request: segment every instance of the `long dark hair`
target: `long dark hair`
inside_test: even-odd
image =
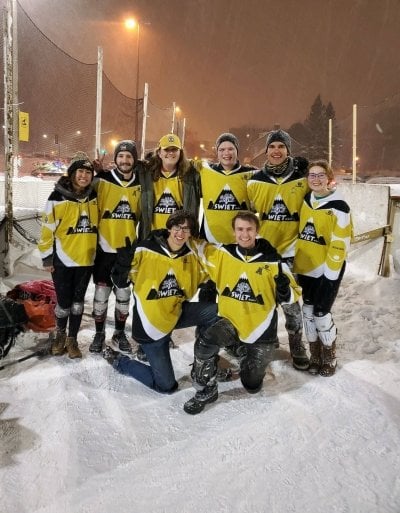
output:
[[[162,166],[162,161],[158,153],[161,148],[157,148],[154,152],[153,156],[148,160],[148,169],[152,176],[152,181],[158,181],[161,176]],[[186,157],[183,149],[180,149],[180,155],[177,164],[177,174],[178,178],[183,179],[184,176],[188,171],[190,167],[190,161]]]

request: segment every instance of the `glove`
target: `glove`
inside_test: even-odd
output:
[[[130,241],[129,237],[125,237],[125,247],[117,248],[117,255],[116,260],[111,272],[111,279],[114,285],[118,288],[124,288],[128,286],[129,282],[128,278],[135,250],[136,244]]]
[[[294,167],[298,170],[300,174],[304,176],[306,173],[308,166],[309,162],[305,157],[297,156],[299,157],[294,157],[293,161]]]
[[[117,255],[116,262],[119,266],[124,267],[131,267],[133,256],[135,251],[136,243],[130,241],[128,235],[125,239],[125,247],[117,248]]]
[[[276,299],[278,303],[284,303],[289,301],[291,296],[290,281],[288,277],[283,273],[282,268],[282,264],[279,260],[278,267],[278,275],[274,276],[274,278],[276,285]]]

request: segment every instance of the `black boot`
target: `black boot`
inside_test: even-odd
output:
[[[308,370],[309,366],[309,359],[307,355],[306,350],[302,341],[302,333],[289,333],[289,344],[293,367],[297,370],[303,371]]]
[[[184,404],[184,411],[189,414],[194,415],[200,413],[204,409],[207,404],[214,402],[218,399],[218,388],[216,382],[210,385],[206,385],[202,390],[197,391],[194,397],[193,397]]]

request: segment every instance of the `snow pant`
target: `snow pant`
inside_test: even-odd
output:
[[[192,375],[195,387],[199,389],[214,382],[217,370],[216,364],[219,350],[224,347],[228,347],[232,345],[232,340],[236,340],[238,336],[233,324],[227,319],[220,318],[217,322],[197,337],[194,350],[195,357]],[[267,366],[273,358],[274,352],[274,346],[277,335],[277,312],[275,311],[269,327],[253,344],[245,344],[244,356],[240,359],[240,378],[243,385],[246,390],[251,393],[256,393],[261,389]]]
[[[84,300],[92,272],[92,266],[78,267],[66,267],[56,255],[54,262],[54,270],[52,274],[57,300],[57,304],[55,310],[57,329],[64,333],[68,323],[68,336],[76,338],[80,327],[84,308]]]
[[[161,393],[172,393],[177,389],[178,385],[176,381],[170,354],[169,344],[171,332],[158,340],[151,339],[146,333],[143,327],[138,312],[134,306],[133,317],[132,337],[140,344],[148,359],[148,364],[130,358],[125,356],[119,358],[115,361],[114,366],[119,372],[131,376],[150,388]],[[182,306],[182,313],[173,329],[181,329],[196,326],[199,333],[203,333],[207,328],[216,322],[217,318],[217,305],[210,303],[184,302]]]
[[[123,288],[114,287],[111,278],[111,272],[117,257],[117,253],[107,253],[98,247],[93,270],[93,280],[95,284],[95,289],[93,307],[93,315],[95,319],[96,327],[96,332],[100,332],[104,331],[107,314],[109,296],[112,289],[115,294],[115,306],[114,315],[115,329],[118,331],[123,331],[129,314],[129,308],[131,291],[130,286]]]

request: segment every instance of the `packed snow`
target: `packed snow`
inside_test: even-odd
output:
[[[195,417],[186,414],[181,407],[194,394],[189,375],[193,354],[193,330],[174,331],[173,338],[177,347],[170,350],[180,387],[173,395],[159,395],[131,378],[118,374],[101,356],[88,353],[88,347],[94,333],[94,323],[90,316],[93,286],[89,287],[83,324],[79,339],[84,359],[71,361],[67,356],[35,358],[9,366],[0,371],[1,511],[9,513],[98,513],[125,512],[202,513],[327,512],[398,513],[400,509],[400,378],[399,295],[400,275],[395,273],[389,278],[380,277],[368,266],[362,267],[358,261],[349,264],[333,313],[338,327],[338,370],[332,378],[316,377],[294,370],[289,359],[287,338],[281,318],[279,328],[281,346],[268,370],[262,391],[255,395],[246,394],[238,379],[220,385],[220,398]],[[34,268],[41,262],[34,252],[17,259],[13,275],[3,280],[1,293],[23,280],[49,276]],[[31,332],[24,335],[1,364],[7,364],[30,352],[37,344],[37,335]],[[109,308],[107,335],[111,337],[113,308]]]

